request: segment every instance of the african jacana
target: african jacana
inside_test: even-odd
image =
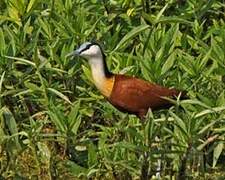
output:
[[[125,75],[115,74],[112,73],[108,70],[106,62],[106,57],[102,49],[99,44],[87,42],[83,44],[78,48],[67,56],[76,55],[87,59],[90,65],[93,79],[95,85],[102,95],[106,97],[108,101],[120,111],[125,112],[136,115],[142,119],[146,114],[149,108],[153,110],[160,109],[171,106],[171,102],[163,97],[168,97],[173,98],[179,95],[180,93],[182,97],[185,93],[182,92],[175,89],[171,89],[154,84],[138,78]]]

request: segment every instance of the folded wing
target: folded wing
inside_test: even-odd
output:
[[[129,113],[138,115],[140,117],[144,116],[147,112],[150,107],[152,110],[165,108],[171,105],[171,103],[167,100],[162,97],[171,97],[171,98],[179,95],[180,91],[179,91],[175,89],[170,89],[145,81],[144,80],[133,77],[121,75],[116,75],[115,80],[114,86],[110,97],[109,100],[115,107],[124,112],[128,112]]]

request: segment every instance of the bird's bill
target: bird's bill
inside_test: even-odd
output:
[[[77,50],[75,50],[71,52],[66,55],[67,59],[69,57],[75,56],[79,56],[80,52],[78,48]]]

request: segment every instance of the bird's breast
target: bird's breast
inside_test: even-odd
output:
[[[107,78],[104,83],[103,88],[101,91],[101,92],[105,97],[109,98],[112,92],[112,90],[114,85],[115,79],[114,75],[113,77]]]
[[[115,77],[113,76],[109,78],[102,78],[94,79],[95,83],[95,84],[97,88],[101,93],[101,94],[107,98],[109,98],[111,95],[115,80]]]

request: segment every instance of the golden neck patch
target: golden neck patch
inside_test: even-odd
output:
[[[114,84],[115,78],[115,76],[111,76],[113,77],[108,78],[107,77],[103,83],[101,88],[99,88],[100,92],[106,97],[109,98],[111,94]]]
[[[93,76],[94,83],[97,88],[101,93],[103,95],[108,98],[110,97],[114,84],[115,78],[115,76],[113,76],[109,78],[105,77]]]

